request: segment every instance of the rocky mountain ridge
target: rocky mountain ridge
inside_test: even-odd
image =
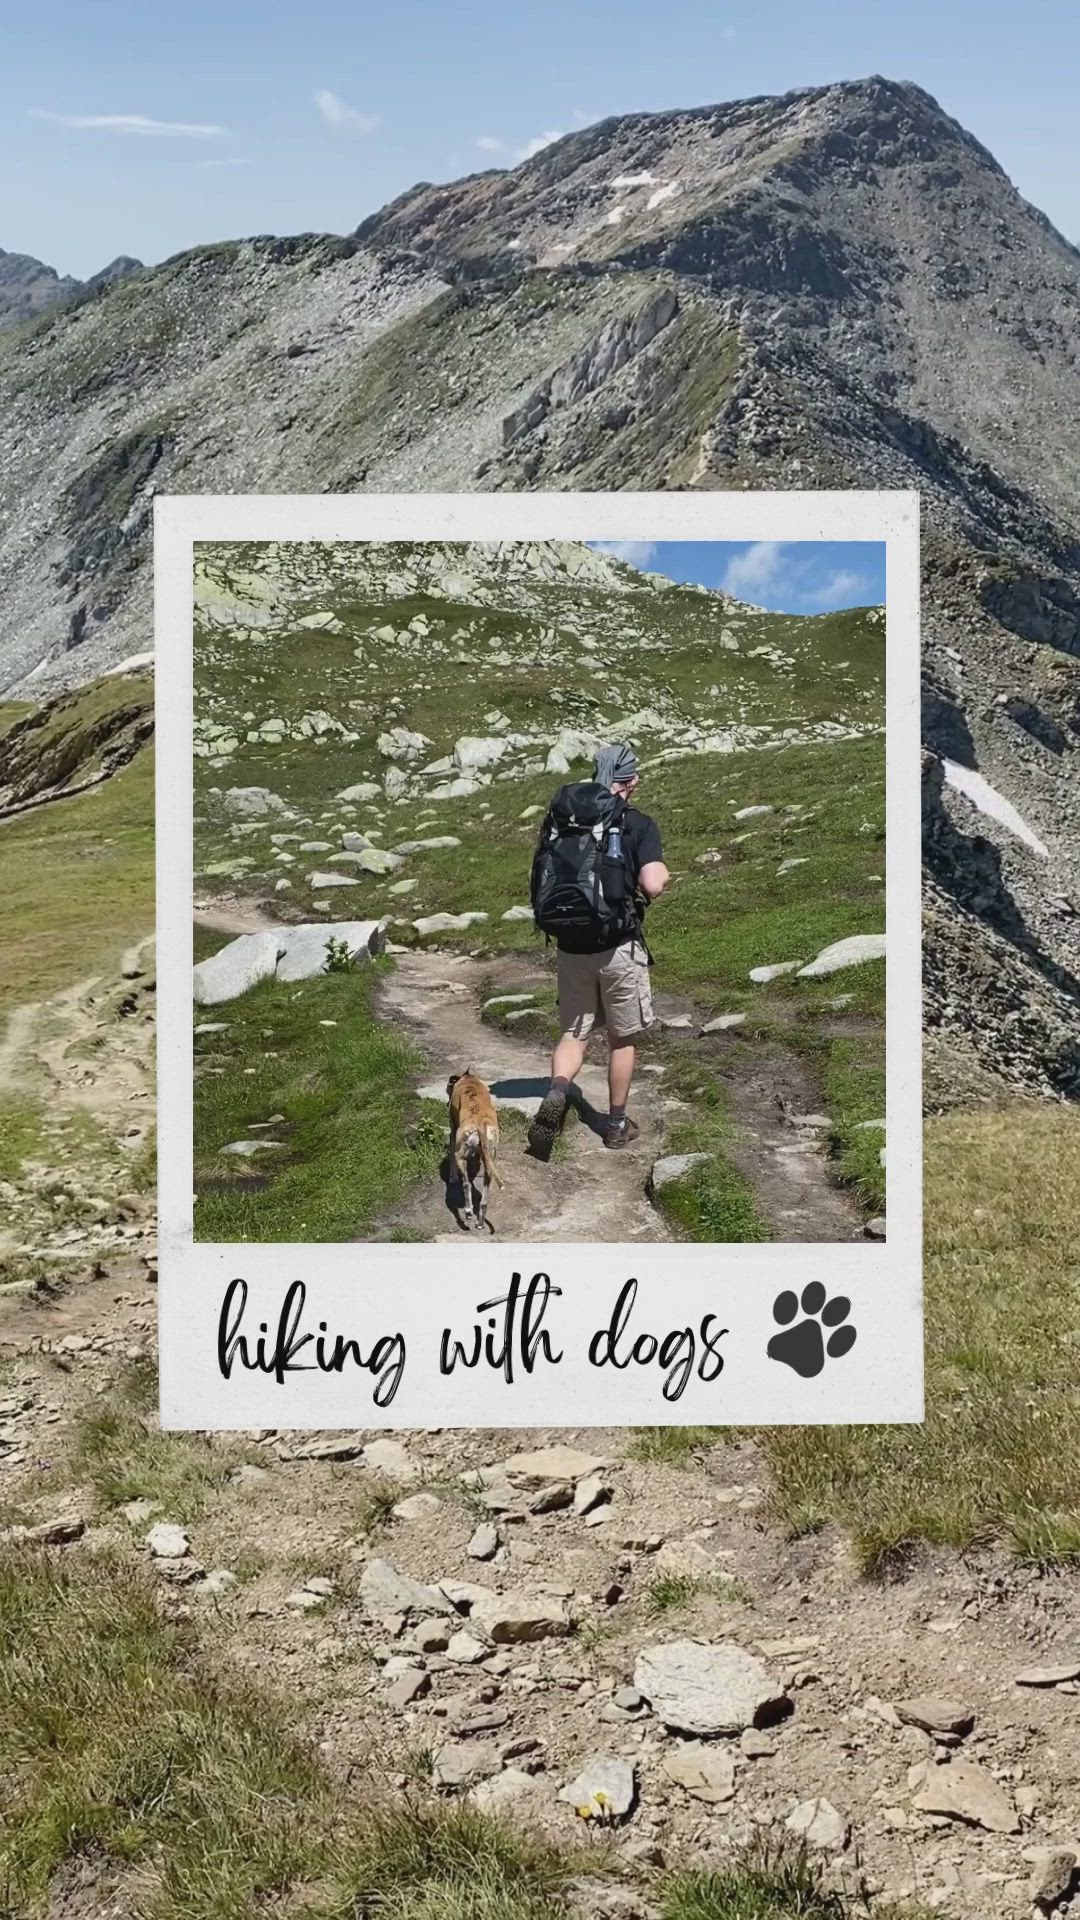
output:
[[[51,267],[31,256],[0,249],[0,329],[17,325],[38,314],[95,294],[127,274],[140,270],[142,263],[128,256],[119,256],[84,282],[72,276],[61,276]]]
[[[6,683],[32,694],[87,680],[149,643],[149,520],[154,491],[833,487],[917,487],[923,497],[925,737],[939,762],[976,772],[1026,823],[1026,839],[943,776],[935,802],[966,845],[973,874],[988,842],[1016,914],[994,917],[1021,999],[1046,973],[1031,958],[1036,946],[1067,981],[1080,966],[1080,848],[1072,800],[1080,725],[1080,496],[1075,459],[1080,256],[1015,190],[988,153],[918,87],[877,78],[691,112],[624,116],[562,140],[518,168],[407,194],[348,238],[257,239],[197,250],[119,284],[98,300],[9,331],[0,340],[0,576],[5,611],[0,646]],[[949,885],[933,938],[956,945],[959,992],[928,982],[927,1017],[952,1062],[953,1034],[984,1076],[1062,1092],[1070,1082],[1051,1037],[1016,1053],[967,1025],[975,981],[964,952],[982,939],[977,887]]]

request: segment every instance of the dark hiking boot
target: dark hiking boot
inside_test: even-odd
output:
[[[616,1125],[608,1124],[604,1136],[604,1146],[609,1149],[617,1150],[625,1147],[639,1136],[640,1129],[632,1119],[627,1118],[621,1123]]]
[[[528,1150],[533,1157],[546,1162],[550,1157],[561,1130],[568,1103],[566,1092],[560,1088],[552,1087],[544,1097],[528,1129]]]

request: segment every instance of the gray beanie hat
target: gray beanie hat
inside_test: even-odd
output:
[[[638,775],[638,762],[633,748],[627,743],[612,743],[599,748],[596,755],[595,780],[605,786],[628,783]]]

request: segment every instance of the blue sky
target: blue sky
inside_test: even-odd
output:
[[[1061,0],[904,0],[814,0],[556,0],[233,0],[187,0],[176,6],[124,0],[0,0],[0,247],[32,254],[82,277],[123,251],[154,262],[195,243],[253,233],[352,230],[365,215],[420,179],[440,180],[516,159],[536,143],[614,113],[700,104],[878,73],[924,85],[993,151],[1023,192],[1074,241],[1080,241],[1080,173],[1075,125],[1075,83],[1080,64],[1080,9]]]
[[[675,580],[723,590],[744,601],[775,611],[813,615],[844,607],[884,604],[886,545],[876,542],[677,542],[609,541],[589,543],[638,567],[660,572]]]

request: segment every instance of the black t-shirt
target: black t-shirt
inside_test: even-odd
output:
[[[642,868],[646,865],[664,860],[659,826],[651,817],[628,807],[622,820],[623,848],[635,889]],[[586,933],[568,932],[559,936],[557,944],[561,951],[582,953],[598,951],[594,937]],[[645,907],[642,896],[638,895],[638,919],[643,923]],[[617,944],[627,944],[635,935],[628,931]]]

